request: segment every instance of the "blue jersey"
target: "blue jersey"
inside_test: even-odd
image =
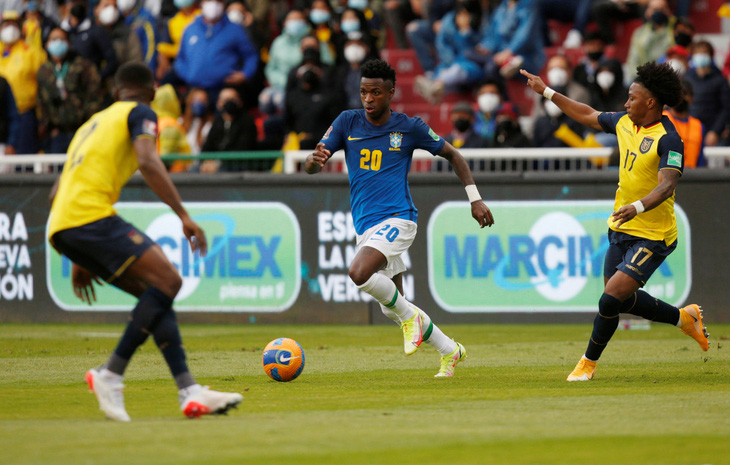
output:
[[[402,113],[392,112],[388,122],[379,126],[374,125],[368,121],[364,110],[348,110],[338,116],[321,140],[332,153],[344,148],[349,175],[351,209],[356,231],[360,234],[389,217],[396,216],[416,222],[417,211],[411,197],[407,177],[411,164],[413,151],[418,148],[426,150],[434,154],[439,154],[444,147],[445,141],[433,132],[419,117],[411,118]]]

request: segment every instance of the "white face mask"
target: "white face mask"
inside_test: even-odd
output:
[[[224,9],[223,3],[221,2],[209,0],[210,1],[204,1],[201,5],[202,14],[205,19],[209,21],[213,21],[217,20],[222,16]]]
[[[344,51],[344,56],[347,61],[352,64],[357,63],[361,63],[364,59],[366,55],[366,50],[363,46],[355,44],[345,46]]]
[[[232,23],[242,25],[245,19],[245,16],[241,11],[237,10],[232,10],[227,13],[228,20],[229,19]]]
[[[686,71],[686,67],[684,63],[680,60],[675,58],[671,58],[666,62],[681,76],[682,74],[683,76]]]
[[[100,23],[106,26],[114,24],[118,20],[119,16],[119,11],[114,5],[110,5],[105,7],[99,12],[99,16],[98,18]]]
[[[596,75],[596,82],[603,90],[607,90],[611,88],[615,81],[615,77],[613,73],[609,71],[605,70],[600,72]]]
[[[478,96],[477,102],[480,110],[485,113],[492,113],[500,106],[501,100],[498,94],[490,93],[485,93]]]
[[[122,12],[126,12],[130,10],[135,7],[136,1],[137,0],[117,0],[117,8]]]
[[[0,33],[0,39],[3,43],[8,44],[12,44],[16,42],[20,39],[21,34],[19,28],[13,24],[11,24],[4,27]]]
[[[556,67],[549,70],[547,74],[548,81],[551,86],[562,87],[568,84],[569,77],[567,72],[564,68]]]
[[[557,118],[563,113],[561,109],[553,102],[549,100],[545,102],[544,107],[547,114],[552,118]]]

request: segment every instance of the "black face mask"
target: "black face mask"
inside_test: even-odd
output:
[[[233,100],[227,100],[223,105],[223,112],[224,112],[232,116],[235,116],[239,114],[241,110],[241,107]]]
[[[303,50],[302,55],[302,63],[309,63],[318,65],[321,61],[320,50],[312,48],[308,48]]]
[[[81,4],[76,4],[71,7],[70,13],[72,16],[80,21],[82,21],[86,18],[87,10],[85,6]]]
[[[674,107],[673,108],[675,112],[684,114],[684,113],[688,112],[689,108],[689,102],[685,99],[683,98],[679,104]]]
[[[471,121],[468,119],[462,118],[458,118],[460,119],[456,119],[453,123],[454,127],[457,131],[462,133],[468,131],[471,127]]]
[[[668,23],[669,18],[668,18],[667,14],[662,11],[656,11],[651,15],[650,19],[651,23],[655,25],[656,26],[666,26]]]
[[[674,39],[676,44],[683,47],[687,47],[692,41],[692,36],[689,34],[680,32],[680,33],[675,34]]]
[[[593,51],[587,53],[588,58],[593,61],[598,61],[603,55],[603,51]]]

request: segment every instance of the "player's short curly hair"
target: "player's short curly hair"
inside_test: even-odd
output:
[[[154,76],[150,68],[142,62],[128,62],[121,66],[117,71],[114,78],[117,87],[143,87],[152,85],[153,86],[155,82]]]
[[[378,59],[374,59],[368,61],[361,66],[361,78],[382,79],[385,81],[390,80],[394,87],[396,82],[396,72],[386,61]]]
[[[675,106],[681,101],[683,94],[680,76],[667,62],[659,64],[655,62],[649,62],[642,65],[637,68],[637,78],[634,80],[645,87],[658,101],[662,105]]]

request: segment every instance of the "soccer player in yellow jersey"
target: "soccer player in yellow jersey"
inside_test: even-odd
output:
[[[694,338],[705,352],[709,347],[708,335],[703,325],[700,307],[692,304],[680,309],[653,297],[641,290],[652,274],[676,247],[677,231],[674,209],[674,192],[684,167],[683,142],[669,119],[662,114],[664,106],[675,106],[683,96],[679,75],[667,64],[649,62],[637,68],[637,77],[630,86],[624,112],[599,112],[587,105],[574,101],[546,86],[539,77],[522,70],[529,86],[536,92],[551,100],[567,115],[583,125],[617,135],[620,158],[618,189],[616,193],[614,211],[608,219],[609,246],[604,261],[604,292],[599,301],[599,309],[587,350],[567,380],[572,381],[586,381],[593,378],[597,361],[618,326],[619,313],[630,313],[652,321],[676,325],[686,334]]]
[[[181,409],[187,417],[196,417],[205,414],[223,413],[242,401],[241,394],[213,391],[196,383],[187,366],[185,353],[172,304],[182,284],[179,274],[157,245],[145,234],[118,217],[112,205],[118,200],[122,188],[137,169],[157,196],[181,218],[183,231],[193,249],[205,254],[207,245],[204,232],[189,216],[182,204],[180,197],[156,151],[157,117],[149,105],[155,94],[152,71],[142,63],[130,62],[119,68],[115,78],[115,104],[94,115],[78,130],[70,144],[64,169],[51,194],[52,204],[47,234],[53,247],[73,262],[72,283],[76,296],[90,304],[95,298],[93,282],[105,281],[138,298],[127,327],[106,365],[87,371],[86,380],[107,417],[119,421],[131,421],[124,406],[122,377],[134,352],[151,334],[162,353],[178,386]]]

